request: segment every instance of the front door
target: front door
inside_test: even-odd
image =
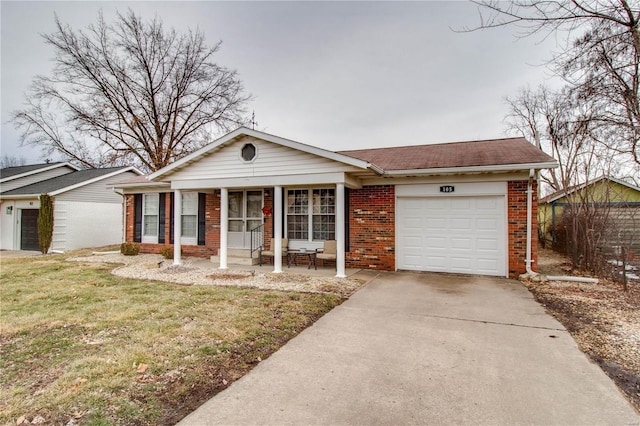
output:
[[[229,199],[228,212],[228,246],[232,248],[250,248],[250,231],[263,223],[262,211],[263,203],[263,194],[262,190],[248,190],[244,191],[229,191],[228,195]]]
[[[21,235],[20,246],[20,250],[32,250],[36,251],[39,250],[39,242],[37,222],[39,211],[38,209],[21,209],[21,228],[20,237]]]

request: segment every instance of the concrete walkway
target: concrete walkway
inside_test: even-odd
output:
[[[576,343],[560,324],[546,313],[519,282],[503,279],[453,276],[421,273],[382,273],[368,285],[291,341],[248,374],[184,419],[179,425],[244,424],[282,425],[287,424],[375,425],[424,424],[600,424],[639,425],[640,418],[609,378],[578,349]]]

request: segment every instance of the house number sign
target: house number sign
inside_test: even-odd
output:
[[[446,185],[444,186],[440,186],[440,188],[439,188],[441,193],[453,193],[455,189],[455,187],[451,185]]]

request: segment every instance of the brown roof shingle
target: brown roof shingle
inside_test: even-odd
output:
[[[555,160],[522,138],[508,138],[491,140],[427,145],[407,146],[371,149],[340,151],[338,153],[366,161],[380,167],[385,170],[402,170],[484,166],[515,164],[526,164],[551,162]]]

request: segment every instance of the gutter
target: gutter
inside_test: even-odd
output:
[[[546,168],[558,168],[558,163],[554,161],[552,162],[538,163],[516,164],[495,165],[485,166],[450,167],[442,168],[418,169],[392,170],[384,171],[384,175],[389,176],[403,176],[410,175],[414,176],[429,175],[456,174],[472,173],[495,172],[504,172],[541,169]]]

